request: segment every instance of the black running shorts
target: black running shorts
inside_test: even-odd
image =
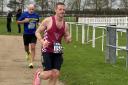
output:
[[[54,53],[42,53],[42,57],[41,61],[42,59],[42,64],[45,71],[55,69],[60,70],[61,68],[61,66],[63,62],[63,58],[62,54]]]
[[[30,44],[28,43],[35,43],[36,45],[37,39],[36,37],[35,34],[29,34],[31,35],[24,34],[23,37],[24,45],[27,46]]]

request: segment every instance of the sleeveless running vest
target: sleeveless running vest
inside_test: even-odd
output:
[[[65,31],[65,22],[63,22],[63,26],[61,28],[57,28],[56,23],[55,16],[50,17],[52,18],[52,25],[50,29],[48,31],[47,28],[44,32],[43,40],[44,39],[45,39],[49,41],[50,43],[48,47],[47,48],[43,48],[42,46],[42,52],[52,52],[53,54],[54,46],[54,42],[62,43],[61,42],[61,41]]]

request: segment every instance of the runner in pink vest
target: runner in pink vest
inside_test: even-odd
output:
[[[71,36],[70,36],[67,23],[65,23],[64,18],[65,11],[65,7],[64,3],[58,2],[55,7],[55,13],[57,13],[53,16],[47,18],[43,20],[36,32],[36,36],[37,38],[40,42],[42,46],[42,61],[43,71],[40,67],[35,73],[34,79],[33,84],[34,85],[41,85],[40,82],[41,84],[40,80],[41,78],[45,80],[49,79],[49,84],[47,85],[56,85],[57,80],[60,75],[60,71],[62,63],[63,63],[63,59],[62,55],[63,53],[61,43],[62,38],[64,37],[64,40],[68,43],[72,42],[71,41]],[[43,36],[41,36],[41,35],[43,31]]]
[[[59,44],[60,43],[61,45],[61,40],[65,33],[65,21],[62,21],[62,25],[59,29],[56,24],[55,16],[53,16],[49,18],[53,19],[52,20],[52,26],[48,29],[50,30],[45,29],[44,32],[44,34],[43,39],[48,41],[49,43],[49,45],[45,48],[42,47],[42,52],[53,53],[54,53],[55,50],[54,45],[58,43]],[[61,51],[61,48],[60,49]],[[58,50],[59,50],[59,49],[58,48]]]

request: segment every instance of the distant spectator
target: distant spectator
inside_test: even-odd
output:
[[[19,17],[20,17],[22,13],[22,9],[18,9],[16,15],[16,21],[17,21]],[[18,28],[18,33],[21,33],[21,25],[19,24],[17,24]]]
[[[13,18],[12,13],[10,10],[7,16],[7,32],[11,32],[11,23],[13,19],[12,16]]]

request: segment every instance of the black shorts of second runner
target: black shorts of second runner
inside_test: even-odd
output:
[[[35,35],[36,34],[24,34],[23,37],[24,45],[27,46],[31,43],[35,43],[36,45],[37,39]]]
[[[61,68],[61,66],[63,62],[63,58],[62,54],[54,53],[50,53],[44,52],[46,53],[42,53],[42,57],[41,61],[42,59],[42,63],[44,70],[45,71],[46,71],[54,69],[60,70]]]

